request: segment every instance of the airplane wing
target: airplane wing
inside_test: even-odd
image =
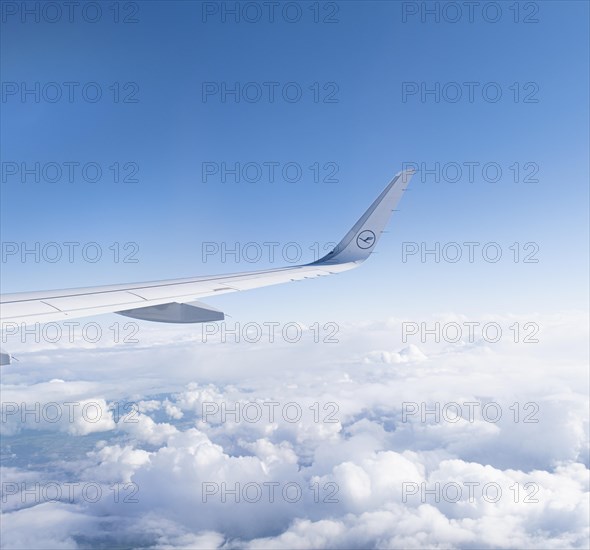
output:
[[[397,205],[413,174],[411,169],[397,174],[385,189],[334,249],[319,260],[309,264],[235,274],[174,279],[141,283],[112,285],[52,291],[40,291],[0,295],[0,319],[3,329],[10,323],[16,323],[20,326],[53,321],[60,321],[106,313],[116,313],[137,319],[175,323],[195,323],[221,320],[225,317],[222,312],[197,300],[207,297],[294,281],[316,278],[342,272],[358,266],[374,251],[377,242]],[[0,354],[0,364],[8,363],[11,357],[5,352]]]

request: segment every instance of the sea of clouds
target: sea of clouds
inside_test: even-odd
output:
[[[479,336],[453,342],[401,337],[401,319],[338,325],[337,342],[320,340],[307,321],[300,341],[235,341],[217,336],[203,341],[201,328],[139,324],[138,343],[38,342],[4,343],[20,361],[2,370],[2,493],[1,544],[3,548],[81,548],[85,547],[178,548],[583,548],[589,547],[588,318],[582,313],[556,315],[486,317],[504,327],[505,336],[495,343]],[[508,328],[516,323],[536,322],[538,342],[515,342]],[[468,318],[447,314],[435,320],[463,324]]]

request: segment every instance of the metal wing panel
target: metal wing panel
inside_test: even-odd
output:
[[[106,286],[46,293],[40,292],[6,296],[0,304],[0,316],[2,323],[15,322],[29,324],[36,322],[56,321],[146,307],[175,302],[185,303],[208,296],[212,296],[326,275],[337,271],[345,266],[330,266],[329,270],[313,266],[299,266],[293,267],[232,275],[158,281],[151,282],[145,286],[138,284]],[[41,301],[38,297],[46,298]]]

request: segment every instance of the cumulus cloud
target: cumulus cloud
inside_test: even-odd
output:
[[[5,415],[3,450],[7,465],[3,473],[3,546],[7,548],[75,548],[90,544],[161,548],[587,548],[588,534],[588,408],[586,360],[580,316],[542,318],[544,340],[532,346],[512,341],[402,342],[391,336],[398,320],[342,328],[338,346],[271,344],[242,354],[243,344],[201,346],[189,337],[179,338],[166,377],[161,372],[163,358],[134,350],[129,368],[138,375],[121,389],[116,357],[106,369],[101,361],[87,360],[84,373],[73,374],[61,363],[62,374],[40,372],[35,365],[8,372],[2,387],[3,400],[16,403],[97,402],[104,410],[104,420],[93,423],[80,414],[64,421],[34,423],[15,414]],[[43,486],[79,482],[73,498],[50,499]],[[39,498],[27,501],[23,494],[37,483]],[[42,458],[31,464],[31,445],[39,446]],[[83,494],[83,487],[99,488],[100,498]],[[494,321],[509,327],[516,319],[495,317]],[[454,322],[467,320],[462,316],[446,316]]]
[[[427,356],[422,352],[418,346],[413,344],[404,348],[398,352],[393,351],[373,351],[367,354],[364,360],[365,363],[380,362],[391,364],[404,363],[413,363],[417,361],[422,361],[427,359]]]

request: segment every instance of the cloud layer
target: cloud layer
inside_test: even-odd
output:
[[[27,364],[4,371],[2,390],[3,409],[2,546],[6,548],[68,548],[115,544],[132,547],[187,548],[586,548],[588,540],[588,404],[584,317],[574,314],[535,319],[543,329],[540,341],[532,346],[506,339],[492,344],[482,337],[454,342],[400,341],[399,320],[340,327],[338,344],[319,343],[304,337],[298,344],[197,342],[189,333],[149,333],[140,345],[107,353],[68,346],[35,353]],[[459,316],[446,316],[445,322],[465,321]],[[495,320],[509,327],[513,317]]]

